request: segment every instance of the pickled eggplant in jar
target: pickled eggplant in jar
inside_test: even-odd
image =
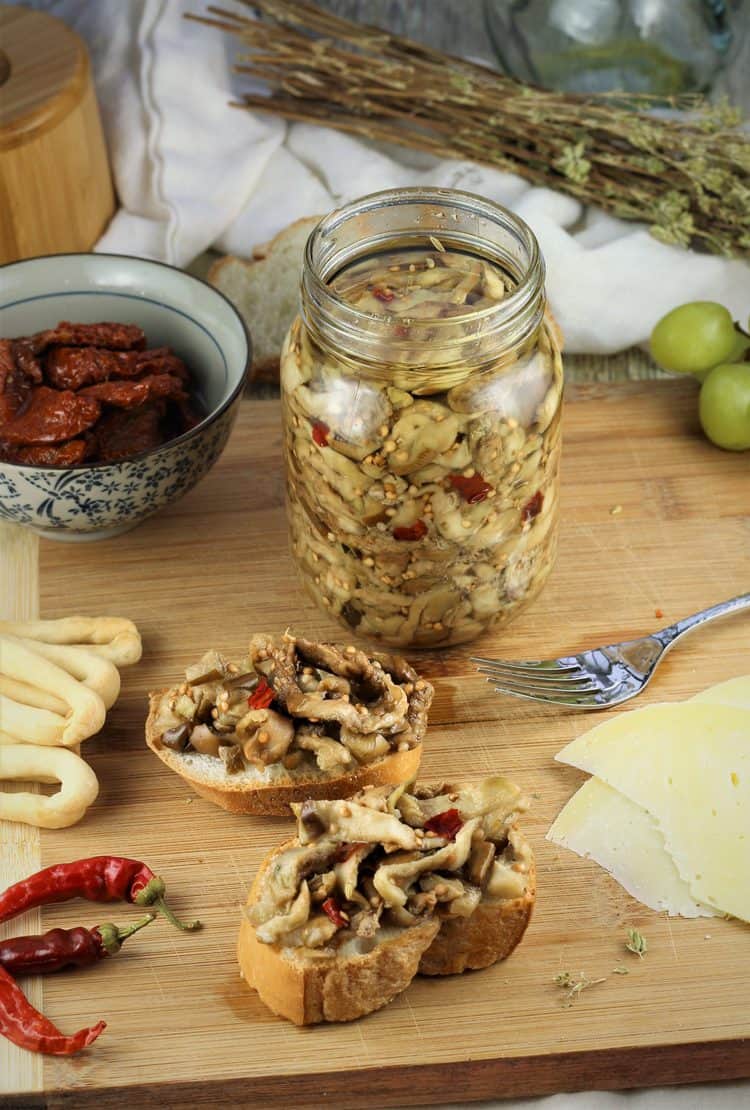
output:
[[[538,594],[555,560],[562,377],[559,337],[543,301],[543,264],[530,245],[531,260],[491,251],[492,241],[452,242],[450,225],[429,233],[401,234],[381,249],[360,253],[328,274],[308,274],[301,315],[292,326],[281,357],[289,521],[293,554],[307,591],[334,617],[361,635],[398,647],[440,647],[464,642],[505,623]],[[314,242],[310,242],[306,266],[314,269]],[[440,208],[447,219],[451,205],[444,200]],[[504,220],[521,221],[499,208]]]

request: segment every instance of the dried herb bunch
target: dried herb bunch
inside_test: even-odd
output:
[[[670,104],[690,111],[676,119],[651,114],[656,101],[646,97],[603,96],[588,98],[530,87],[479,65],[442,53],[372,27],[360,25],[295,0],[242,0],[253,14],[246,18],[212,5],[210,17],[189,16],[238,36],[247,48],[235,69],[269,85],[268,95],[247,93],[238,106],[275,112],[287,118],[319,123],[371,139],[386,140],[443,156],[474,160],[519,174],[533,184],[562,190],[585,203],[591,202],[620,217],[648,222],[652,234],[663,242],[696,246],[724,255],[750,254],[750,136],[738,128],[740,116],[726,104],[710,105],[698,97],[675,98]]]

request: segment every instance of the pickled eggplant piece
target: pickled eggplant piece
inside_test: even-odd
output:
[[[357,365],[320,344],[298,319],[292,326],[282,356],[289,520],[293,552],[307,590],[319,604],[358,634],[398,646],[441,646],[464,642],[506,622],[541,589],[555,559],[562,366],[555,323],[547,317],[500,357],[486,358],[474,321],[477,314],[513,293],[514,282],[498,265],[433,242],[432,248],[394,250],[358,260],[335,276],[329,287],[359,311],[393,324],[393,354],[377,366]],[[448,318],[458,327],[467,359],[440,366],[441,346],[432,340],[440,323]]]

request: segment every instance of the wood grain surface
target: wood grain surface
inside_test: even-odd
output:
[[[5,80],[0,75],[0,264],[42,254],[89,250],[102,233],[114,212],[115,202],[106,149],[87,51],[83,40],[59,20],[46,13],[0,4],[0,45],[5,62]]]
[[[26,620],[39,618],[38,537],[28,529],[0,520],[0,620]],[[39,869],[41,856],[40,831],[36,827],[0,820],[0,890]],[[4,1092],[15,1090],[41,1091],[43,1085],[42,1060],[40,1056],[21,1050],[0,1036],[0,1098]],[[42,912],[34,908],[14,921],[0,924],[0,940],[12,935],[39,934]],[[26,983],[26,995],[33,1004],[40,1007],[43,997],[41,980],[37,978]],[[2,788],[8,791],[38,791],[38,784],[5,783]],[[3,748],[0,744],[0,772],[2,768]]]
[[[470,652],[528,659],[632,637],[748,588],[750,576],[750,457],[717,451],[698,432],[694,384],[671,382],[578,386],[568,392],[565,416],[561,546],[558,562],[541,598],[509,628],[465,648],[422,654],[416,662],[437,687],[421,777],[438,781],[505,772],[534,796],[524,826],[538,856],[538,905],[525,941],[505,964],[442,981],[418,979],[387,1008],[353,1024],[298,1029],[274,1017],[239,978],[234,952],[240,909],[260,858],[291,831],[288,820],[233,817],[197,798],[146,749],[142,736],[147,690],[177,680],[183,667],[209,646],[240,654],[252,630],[280,631],[289,626],[317,638],[342,635],[302,594],[287,550],[278,402],[246,400],[226,454],[192,494],[126,536],[94,544],[41,544],[42,615],[116,612],[136,620],[144,637],[144,660],[123,674],[123,690],[102,734],[83,747],[101,781],[101,796],[78,827],[41,833],[43,864],[108,851],[144,859],[164,877],[176,912],[204,919],[202,932],[182,935],[161,920],[137,935],[112,963],[44,980],[44,1011],[66,1031],[105,1017],[109,1028],[91,1049],[73,1059],[44,1059],[44,1095],[10,1096],[13,1105],[97,1107],[332,1106],[402,1106],[579,1089],[636,1086],[750,1076],[749,927],[724,919],[673,920],[640,907],[600,868],[544,841],[549,824],[584,776],[553,761],[555,751],[601,718],[499,697],[472,671]],[[741,616],[709,626],[670,654],[639,704],[689,696],[708,684],[750,671],[750,621]],[[134,907],[70,904],[43,911],[43,927],[134,919]],[[553,978],[561,969],[607,979],[565,1009]],[[641,961],[623,948],[629,925],[648,937],[649,954]],[[624,963],[629,975],[611,974]]]

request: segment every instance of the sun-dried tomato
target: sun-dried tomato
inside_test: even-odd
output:
[[[191,381],[187,366],[167,346],[147,349],[144,332],[137,325],[114,323],[80,324],[61,322],[55,327],[24,337],[0,340],[0,457],[7,462],[22,460],[29,465],[75,465],[83,461],[114,461],[142,453],[183,434],[201,421],[202,414],[190,395]],[[50,444],[63,445],[53,450],[24,450]]]
[[[424,827],[427,831],[431,832],[438,836],[451,840],[454,840],[464,823],[460,816],[458,809],[454,808],[450,808],[426,820]]]
[[[11,341],[13,357],[18,371],[25,377],[35,384],[41,384],[43,380],[42,367],[31,340],[23,338]]]
[[[78,465],[83,462],[87,454],[88,446],[85,439],[74,439],[61,444],[40,444],[23,447],[18,449],[13,461],[22,465],[45,466],[61,466],[66,467]]]
[[[394,298],[395,294],[393,291],[381,286],[374,286],[371,290],[373,296],[380,301],[386,303],[390,303]]]
[[[256,688],[247,699],[249,708],[257,710],[269,708],[275,698],[275,693],[272,687],[270,687],[265,677],[261,677]]]
[[[394,538],[399,541],[417,541],[424,537],[428,531],[427,525],[422,519],[418,519],[412,526],[398,526],[394,527],[392,533]]]
[[[328,445],[328,438],[330,434],[330,428],[325,422],[318,420],[312,421],[312,437],[315,444],[321,447]]]
[[[481,503],[494,488],[484,480],[481,474],[477,473],[470,477],[459,475],[451,475],[448,480],[453,487],[467,503],[472,504]]]
[[[32,386],[31,380],[17,367],[10,340],[0,340],[0,427],[18,413],[30,397]]]
[[[523,506],[521,510],[521,519],[522,523],[527,523],[534,519],[540,512],[543,506],[544,498],[544,494],[538,490]]]
[[[61,347],[52,347],[47,354],[45,372],[48,383],[60,389],[78,390],[89,385],[112,380],[140,378],[148,374],[169,374],[183,380],[187,380],[187,370],[183,362],[166,348],[138,351],[108,350],[96,347]]]
[[[182,382],[177,378],[166,375],[152,375],[133,381],[114,380],[97,383],[80,390],[77,396],[94,399],[100,402],[122,408],[134,408],[154,399],[183,396]]]
[[[103,322],[91,324],[79,324],[62,321],[54,328],[46,330],[28,338],[36,354],[54,345],[94,347],[122,350],[146,349],[146,337],[142,329],[136,325],[113,322]]]
[[[81,432],[93,425],[100,415],[100,406],[96,400],[70,391],[58,391],[45,386],[38,386],[33,391],[30,402],[24,410],[2,425],[0,429],[0,437],[9,444],[26,445],[61,442],[79,436]]]
[[[348,920],[343,914],[341,906],[335,898],[329,897],[322,902],[321,908],[326,915],[337,928],[345,928],[348,924]]]
[[[118,461],[150,450],[160,445],[164,440],[161,427],[161,422],[164,415],[164,402],[149,402],[133,410],[113,409],[104,414],[96,426],[96,438],[99,457],[101,461],[108,462]]]

